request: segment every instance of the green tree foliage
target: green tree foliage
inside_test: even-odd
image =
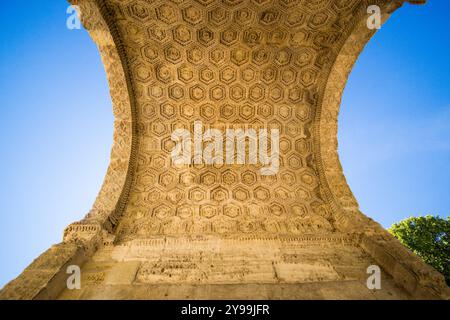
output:
[[[421,257],[424,261],[432,266],[444,275],[447,283],[450,287],[450,218],[444,219],[437,216],[428,215],[424,217],[411,217],[392,225],[388,230],[393,235],[401,242],[415,253]]]

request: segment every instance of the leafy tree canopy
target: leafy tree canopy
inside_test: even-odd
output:
[[[428,215],[423,217],[411,217],[392,225],[388,230],[394,236],[402,243],[423,259],[424,261],[432,266],[444,275],[448,285],[450,285],[450,217],[444,219],[437,216]]]

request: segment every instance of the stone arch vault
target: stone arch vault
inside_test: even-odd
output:
[[[63,242],[49,249],[0,292],[3,299],[180,298],[293,298],[380,298],[445,298],[448,293],[443,277],[405,248],[376,223],[362,214],[346,182],[337,153],[337,121],[342,93],[354,63],[373,33],[366,25],[368,5],[379,5],[384,21],[405,2],[420,3],[425,1],[307,0],[71,0],[81,8],[82,22],[99,48],[109,81],[115,117],[114,143],[109,168],[102,188],[91,212],[82,220],[65,229]],[[197,119],[212,128],[276,128],[280,129],[281,167],[276,176],[260,176],[257,166],[199,165],[176,167],[170,162],[171,132],[178,128],[191,129]],[[371,291],[366,288],[366,268],[373,263],[379,265],[383,272],[384,290]],[[69,265],[82,266],[82,290],[66,290],[66,270]]]

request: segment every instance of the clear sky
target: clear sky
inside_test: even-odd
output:
[[[85,31],[66,29],[66,2],[62,0],[30,1],[29,0],[0,1],[0,283],[0,287],[14,278],[35,258],[52,245],[61,241],[63,229],[70,223],[81,219],[89,210],[100,188],[108,163],[113,131],[113,117],[105,74],[96,48]],[[357,63],[346,89],[341,110],[339,139],[341,160],[349,182],[365,213],[386,226],[411,215],[436,214],[448,217],[450,209],[450,2],[443,0],[432,0],[425,6],[405,6],[385,25],[368,46]]]

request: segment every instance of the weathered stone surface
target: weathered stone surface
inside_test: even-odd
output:
[[[46,253],[0,293],[1,298],[37,299],[44,298],[77,299],[231,299],[374,299],[449,298],[442,276],[402,246],[377,224],[363,215],[345,180],[337,153],[337,120],[342,93],[353,64],[373,34],[366,26],[368,5],[379,4],[385,20],[406,1],[366,0],[231,1],[159,0],[72,0],[81,10],[84,24],[99,47],[110,85],[116,120],[111,163],[98,198],[87,218],[66,228],[63,243],[55,249],[59,258],[54,260]],[[280,130],[281,167],[275,176],[262,176],[259,165],[208,165],[174,166],[170,154],[174,145],[170,135],[178,128],[192,129],[195,120],[211,128],[276,128]],[[64,290],[66,276],[64,268],[70,261],[82,264],[82,290]],[[366,287],[367,266],[378,264],[383,270],[382,291],[371,291]]]

